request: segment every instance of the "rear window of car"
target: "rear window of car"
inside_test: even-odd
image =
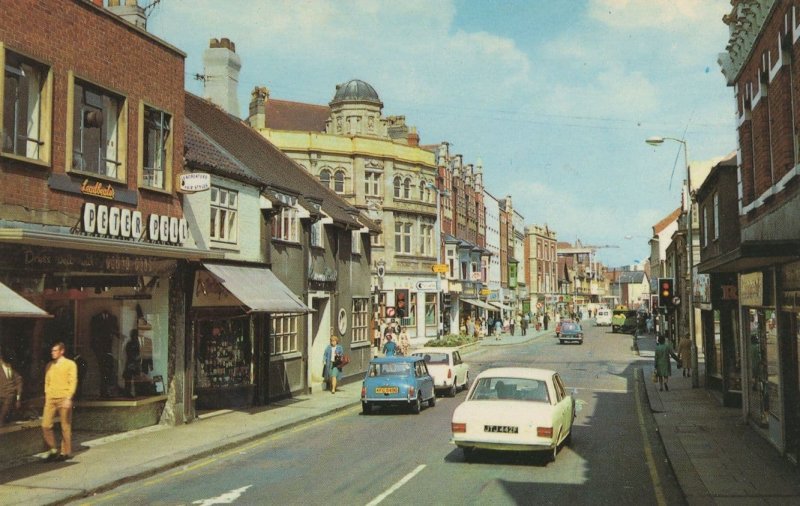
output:
[[[468,400],[515,400],[550,403],[549,395],[546,383],[540,380],[520,378],[488,377],[479,379]]]
[[[383,364],[370,364],[368,372],[368,376],[407,376],[412,369],[410,363],[385,363]]]
[[[449,362],[449,357],[447,353],[429,353],[421,354],[415,353],[414,356],[423,357],[425,362],[429,364],[442,364],[447,365]]]
[[[578,325],[574,323],[565,323],[567,324],[563,324],[561,330],[563,331],[567,330],[571,331],[574,330],[578,330]]]

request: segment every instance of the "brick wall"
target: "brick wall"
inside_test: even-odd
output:
[[[53,76],[52,153],[50,167],[42,167],[5,158],[0,158],[0,201],[6,210],[22,205],[26,211],[15,218],[33,222],[63,224],[77,219],[81,206],[88,197],[52,190],[47,186],[50,174],[63,174],[65,170],[66,140],[68,71],[74,72],[75,76],[124,96],[127,100],[127,188],[137,190],[138,144],[138,108],[141,101],[170,113],[173,118],[173,174],[179,173],[182,167],[183,131],[184,56],[177,50],[136,29],[95,5],[78,0],[4,0],[0,17],[0,40],[7,49],[30,57],[52,67]],[[180,202],[175,193],[168,195],[144,190],[139,192],[138,211],[182,217]],[[122,207],[131,207],[124,204],[113,203]]]

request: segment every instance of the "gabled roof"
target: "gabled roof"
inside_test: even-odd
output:
[[[360,228],[366,225],[372,232],[380,232],[380,227],[357,209],[331,190],[323,186],[320,182],[247,124],[204,99],[187,92],[185,96],[185,113],[187,120],[187,141],[192,141],[193,159],[208,151],[212,159],[208,163],[218,171],[226,171],[233,177],[240,178],[248,171],[253,175],[255,180],[262,181],[269,190],[296,196],[304,207],[310,210],[317,208],[315,204],[322,203],[321,210],[341,226],[349,228]]]
[[[272,129],[279,130],[324,132],[326,128],[326,123],[330,115],[330,108],[326,106],[273,99],[269,98],[265,104],[266,127]]]
[[[184,158],[190,167],[218,175],[241,181],[258,186],[266,186],[266,182],[260,178],[247,167],[220,146],[187,118],[185,122],[184,137]]]
[[[653,236],[657,235],[665,229],[665,228],[678,219],[682,211],[681,207],[678,207],[672,212],[653,226]]]

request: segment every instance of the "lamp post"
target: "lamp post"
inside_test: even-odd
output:
[[[691,191],[691,173],[688,158],[688,149],[686,140],[668,137],[651,137],[646,139],[646,143],[653,146],[659,146],[666,140],[674,141],[682,145],[687,176],[687,181],[688,193],[687,191],[688,205],[687,246],[689,298],[689,333],[692,345],[691,350],[691,354],[692,368],[694,372],[692,376],[692,388],[699,388],[698,363],[698,352],[695,334],[695,322],[693,294],[693,287],[694,283],[693,272],[693,210],[692,212],[693,205]]]
[[[436,192],[436,218],[435,233],[437,264],[442,264],[441,223],[441,197],[450,195],[449,191],[445,190],[441,190],[434,184],[427,182],[426,187]],[[438,300],[438,305],[437,338],[441,338],[443,331],[443,306],[442,301],[443,299],[441,287],[441,274],[437,269],[436,276],[436,289]]]

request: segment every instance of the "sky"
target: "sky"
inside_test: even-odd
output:
[[[202,96],[202,83],[193,77],[203,73],[202,55],[211,38],[231,38],[243,63],[238,82],[241,113],[245,115],[253,87],[268,86],[272,98],[325,105],[333,98],[336,85],[357,78],[372,84],[384,104],[383,115],[405,115],[407,123],[417,128],[423,145],[449,141],[452,151],[463,155],[465,163],[483,163],[485,188],[496,198],[510,197],[527,225],[546,225],[555,230],[559,241],[599,246],[596,258],[612,268],[647,259],[652,227],[680,205],[680,187],[686,175],[682,142],[668,141],[656,148],[645,143],[646,137],[657,136],[684,139],[690,161],[700,161],[728,155],[736,149],[733,89],[727,86],[716,61],[724,50],[730,33],[721,18],[732,9],[728,0],[372,0],[161,0],[148,10],[148,30],[186,53],[186,90]]]

